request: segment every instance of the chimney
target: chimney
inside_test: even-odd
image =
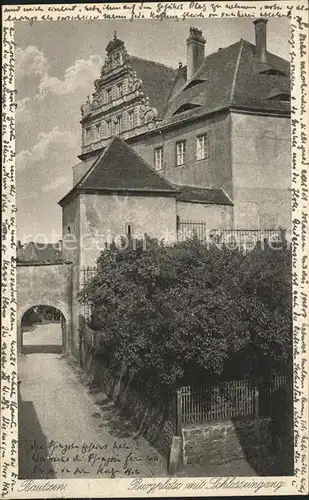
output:
[[[265,19],[260,18],[256,20],[252,23],[255,25],[255,55],[257,59],[261,62],[266,63],[267,61],[267,51],[266,47],[267,39],[267,32],[266,25],[268,21]]]
[[[191,27],[189,36],[187,39],[187,81],[191,80],[193,76],[202,65],[204,61],[205,53],[205,44],[206,42],[202,35],[202,31],[197,29],[198,28]]]

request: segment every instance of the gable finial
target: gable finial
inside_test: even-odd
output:
[[[114,34],[114,36],[113,34],[115,41],[117,38],[117,32],[115,29]]]

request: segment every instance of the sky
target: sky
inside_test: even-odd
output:
[[[53,242],[61,238],[61,209],[57,203],[72,187],[72,167],[79,162],[77,155],[81,153],[80,107],[94,90],[93,81],[99,77],[105,57],[105,48],[116,30],[119,38],[124,41],[129,54],[155,61],[177,68],[180,61],[186,64],[186,40],[192,21],[177,22],[168,20],[158,21],[143,20],[131,22],[123,21],[58,21],[49,22],[37,21],[32,24],[21,22],[15,23],[15,84],[17,92],[16,135],[17,236],[22,242],[31,241]],[[254,44],[254,27],[251,19],[216,19],[194,20],[194,26],[202,30],[206,40],[205,55],[229,45],[243,38]],[[289,60],[289,22],[286,18],[270,19],[267,25],[267,50]]]

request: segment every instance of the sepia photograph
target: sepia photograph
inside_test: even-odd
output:
[[[15,22],[16,154],[16,256],[18,404],[18,479],[131,479],[132,495],[143,488],[142,478],[215,478],[213,486],[232,484],[237,477],[294,476],[292,273],[290,21],[286,18],[237,18],[146,21],[115,20]]]

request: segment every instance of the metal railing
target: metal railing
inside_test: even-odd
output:
[[[249,379],[227,381],[202,387],[193,387],[189,386],[183,387],[177,390],[177,413],[182,424],[189,424],[213,420],[220,420],[257,415],[264,416],[270,416],[272,409],[272,400],[273,396],[279,389],[283,388],[282,394],[284,399],[288,398],[289,381],[287,376],[283,375],[278,375],[267,381],[260,379],[254,382]],[[286,405],[290,401],[284,401]]]
[[[85,267],[80,268],[80,290],[82,290],[87,283],[96,275],[97,271],[97,267],[95,266],[89,266]],[[82,309],[82,311],[86,320],[88,321],[90,320],[91,312],[91,304],[87,302],[81,305]]]
[[[215,229],[210,230],[208,224],[204,222],[192,221],[182,221],[177,224],[177,241],[180,242],[185,241],[188,239],[196,239],[202,242],[212,244],[219,246],[225,246],[230,249],[251,250],[256,247],[257,244],[260,244],[261,248],[264,248],[266,243],[274,247],[278,246],[282,248],[286,238],[286,230],[278,229],[225,229],[221,230]]]

